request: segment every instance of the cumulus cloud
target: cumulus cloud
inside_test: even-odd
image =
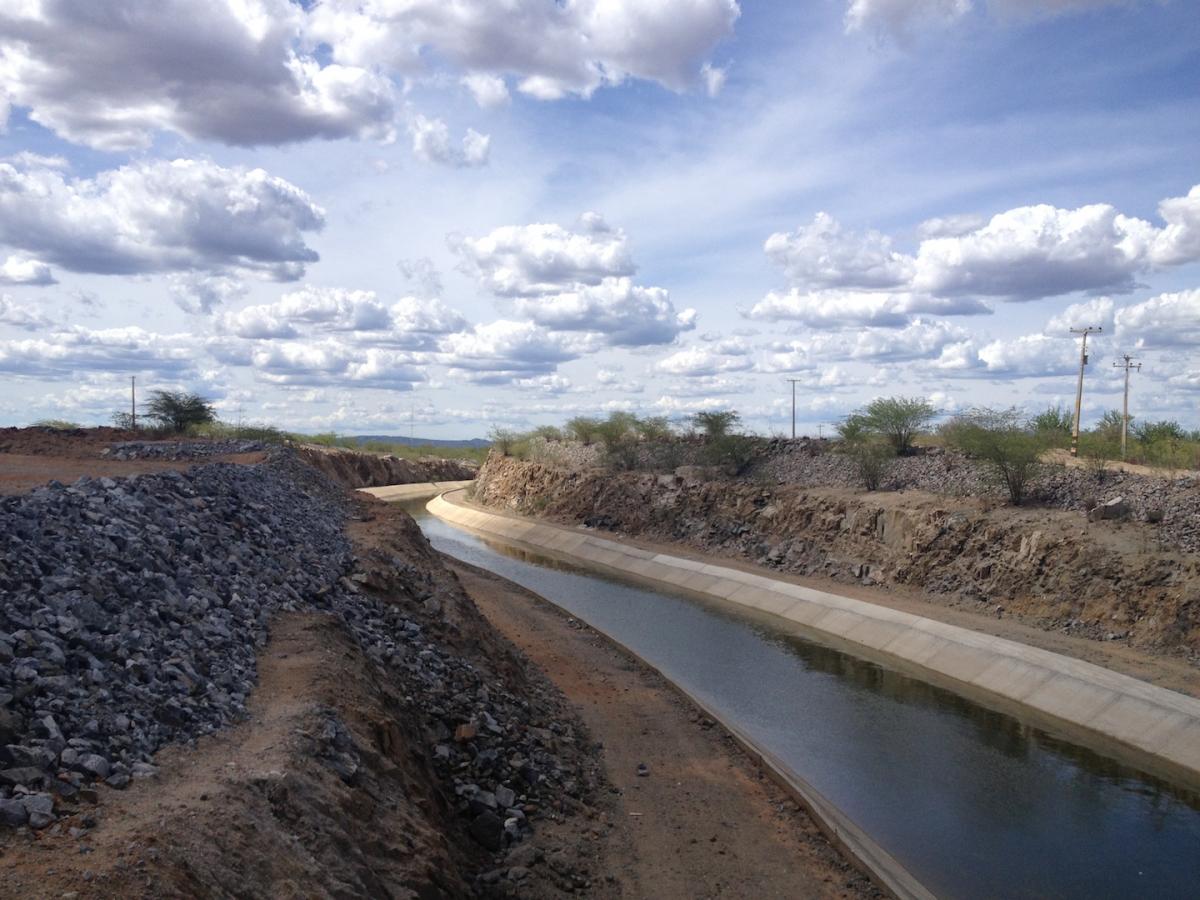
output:
[[[0,295],[0,324],[32,331],[43,329],[50,325],[50,320],[46,317],[36,308],[32,306],[20,304],[8,295]]]
[[[816,328],[835,329],[865,326],[899,328],[907,327],[915,314],[952,315],[990,314],[992,309],[974,298],[938,298],[925,295],[830,290],[826,291],[808,292],[793,289],[785,293],[770,292],[746,313],[749,318],[773,321],[793,321]]]
[[[678,92],[697,82],[700,66],[717,43],[730,34],[740,11],[737,0],[575,0],[565,3],[547,3],[542,0],[512,0],[503,4],[477,2],[448,4],[442,0],[411,0],[400,5],[356,0],[329,0],[314,6],[305,29],[309,40],[327,43],[336,62],[349,66],[412,72],[422,71],[426,58],[436,55],[471,73],[515,77],[519,90],[537,99],[552,100],[571,95],[586,97],[602,86],[618,84],[630,78],[656,82]]]
[[[499,76],[475,72],[462,78],[462,83],[470,92],[478,105],[482,108],[492,108],[507,105],[511,99],[505,80]]]
[[[468,324],[461,314],[447,307],[438,300],[422,300],[407,296],[389,308],[373,291],[307,286],[284,295],[275,303],[249,306],[221,317],[218,324],[221,331],[247,340],[287,340],[299,338],[306,333],[354,333],[358,344],[386,344],[407,350],[433,350],[442,336],[467,329]]]
[[[449,335],[444,342],[441,361],[457,375],[478,384],[507,384],[517,380],[553,374],[559,364],[575,359],[591,348],[586,340],[561,333],[551,332],[532,323],[506,320],[498,320],[465,332]]]
[[[958,237],[976,230],[984,226],[987,220],[982,216],[975,214],[956,214],[931,218],[920,223],[917,230],[920,238]]]
[[[57,283],[52,274],[51,268],[40,261],[21,256],[8,256],[0,267],[0,284],[45,286]]]
[[[771,236],[764,247],[768,256],[782,267],[794,289],[791,295],[772,294],[755,307],[761,318],[786,317],[787,309],[799,310],[799,318],[820,320],[823,308],[838,303],[836,295],[808,294],[835,289],[908,294],[907,301],[853,299],[867,323],[870,314],[897,317],[905,304],[908,313],[944,314],[933,301],[962,300],[966,305],[944,307],[957,314],[987,311],[977,298],[992,297],[1008,301],[1025,301],[1082,291],[1128,292],[1136,287],[1138,275],[1161,268],[1200,260],[1200,185],[1184,196],[1163,200],[1158,207],[1164,226],[1122,214],[1109,204],[1093,204],[1067,210],[1044,204],[1010,209],[967,231],[970,220],[927,220],[922,233],[945,235],[922,239],[914,255],[894,250],[890,237],[874,231],[859,233],[843,229],[829,214],[819,213],[811,225]]]
[[[79,326],[53,333],[52,339],[36,338],[24,340],[0,341],[0,371],[20,377],[51,380],[74,378],[89,372],[145,372],[163,378],[179,379],[194,374],[194,339],[184,334],[155,334],[138,327],[115,328],[91,330]]]
[[[763,246],[769,258],[783,268],[791,282],[798,287],[817,288],[860,288],[865,289],[896,288],[907,283],[913,275],[913,259],[893,250],[890,238],[876,231],[860,233],[845,230],[826,212],[818,212],[811,225],[798,227],[793,233],[773,233]]]
[[[689,308],[677,313],[666,288],[635,285],[631,278],[636,270],[624,231],[611,227],[597,213],[585,213],[573,231],[556,224],[541,223],[498,228],[481,238],[454,236],[450,244],[462,260],[462,270],[475,276],[483,287],[505,302],[514,314],[554,330],[601,334],[610,346],[631,347],[670,343],[680,334],[695,327],[696,313]]]
[[[1200,288],[1172,293],[1163,293],[1145,301],[1118,309],[1114,317],[1118,337],[1127,342],[1136,342],[1138,346],[1153,348],[1158,347],[1200,347]]]
[[[0,242],[69,271],[104,274],[129,274],[180,271],[240,269],[278,280],[294,280],[319,256],[305,242],[305,233],[323,228],[325,212],[297,187],[260,169],[226,168],[203,160],[136,162],[91,178],[70,178],[54,168],[20,168],[0,162]]]
[[[189,137],[240,145],[276,144],[313,138],[388,137],[393,131],[395,92],[389,77],[375,69],[332,62],[323,65],[299,41],[309,17],[301,5],[282,0],[220,0],[198,4],[189,0],[90,0],[86,3],[46,0],[8,5],[0,13],[0,83],[13,106],[29,108],[31,119],[69,140],[110,151],[149,146],[154,131],[169,130]]]
[[[594,332],[604,334],[609,345],[619,347],[631,347],[670,343],[681,333],[695,328],[696,310],[690,309],[677,313],[665,288],[635,286],[629,278],[607,278],[597,285],[580,284],[576,289],[562,293],[518,298],[513,306],[517,313],[540,325],[556,330]]]
[[[753,361],[743,353],[729,354],[708,347],[694,346],[676,352],[659,361],[656,368],[661,372],[671,375],[692,377],[725,375],[731,373],[747,371],[753,367]]]
[[[187,313],[208,315],[213,313],[217,308],[238,299],[247,293],[247,288],[241,280],[227,275],[198,273],[174,273],[168,276],[168,290],[177,306]]]
[[[469,128],[459,144],[452,142],[447,124],[439,119],[433,119],[417,114],[409,124],[413,152],[420,160],[461,168],[471,168],[483,166],[487,163],[490,151],[490,137]]]
[[[948,345],[969,340],[970,334],[962,328],[943,321],[916,319],[903,328],[862,328],[855,331],[815,334],[796,340],[776,343],[760,369],[767,372],[785,372],[806,369],[833,359],[890,362],[937,358]]]
[[[503,226],[482,237],[476,238],[457,236],[451,239],[451,246],[461,257],[465,271],[476,275],[484,288],[501,297],[525,297],[556,293],[575,284],[598,285],[607,277],[631,277],[636,270],[631,258],[625,233],[621,230],[610,228],[598,214],[589,213],[581,217],[578,231],[571,231],[557,224],[540,223],[521,226]]]
[[[328,386],[332,384],[348,388],[383,388],[391,390],[411,390],[413,385],[424,380],[424,374],[409,354],[380,348],[362,348],[334,338],[317,342],[297,342],[289,341],[261,343],[251,347],[240,361],[253,367],[260,378],[274,384],[292,386]]]
[[[1111,332],[1113,324],[1114,304],[1111,298],[1099,297],[1071,305],[1048,321],[1044,333],[1049,336],[1062,337],[1069,334],[1071,329],[1093,326],[1102,328],[1105,332]]]

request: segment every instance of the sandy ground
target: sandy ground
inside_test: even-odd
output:
[[[724,566],[918,615],[1080,659],[1180,693],[1200,698],[1200,669],[1184,660],[1149,654],[1116,642],[1104,642],[1043,630],[1004,616],[999,617],[962,606],[932,603],[918,590],[899,587],[868,587],[820,577],[790,575],[766,569],[742,559],[711,552],[702,555],[677,543],[636,539],[614,532],[605,531],[598,534],[602,538],[652,551]],[[489,513],[516,519],[528,518],[492,507],[478,507]],[[447,499],[468,505],[459,493]],[[542,524],[566,529],[564,525],[542,520]]]
[[[848,865],[799,808],[743,754],[733,741],[663,679],[606,638],[533,593],[486,571],[447,559],[472,598],[496,629],[529,656],[578,709],[593,738],[604,745],[606,775],[615,789],[608,828],[596,830],[606,871],[617,883],[621,898],[808,898],[881,896],[864,877]],[[637,775],[641,763],[649,767],[649,776]]]

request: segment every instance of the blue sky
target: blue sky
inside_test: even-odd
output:
[[[799,429],[811,433],[878,394],[925,394],[947,412],[982,404],[1040,407],[1073,399],[1073,325],[1104,325],[1088,376],[1087,417],[1120,404],[1115,358],[1128,351],[1145,363],[1134,379],[1133,413],[1200,426],[1200,120],[1200,20],[1192,3],[1089,0],[825,0],[810,4],[688,0],[506,0],[502,3],[367,0],[166,2],[141,18],[122,15],[134,0],[32,0],[0,15],[0,109],[9,108],[0,155],[0,422],[14,424],[50,417],[101,423],[124,403],[130,374],[144,386],[201,390],[224,414],[309,431],[408,432],[456,438],[617,409],[682,417],[701,408],[737,408],[755,431],[789,429],[789,378],[800,378]]]

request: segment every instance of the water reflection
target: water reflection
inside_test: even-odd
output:
[[[650,660],[676,681],[730,717],[854,819],[938,895],[962,897],[1200,897],[1200,797],[944,689],[766,624],[762,617],[745,615],[726,605],[650,590],[489,542],[424,515],[420,522],[436,548],[491,570],[553,600]]]

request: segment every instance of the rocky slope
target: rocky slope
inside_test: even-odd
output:
[[[345,486],[352,488],[374,487],[397,484],[469,480],[475,477],[475,467],[465,462],[429,457],[413,460],[336,448],[302,445],[298,450],[301,458],[307,463]]]
[[[784,572],[920,590],[930,602],[972,605],[1006,615],[1014,615],[1035,626],[1105,640],[1123,640],[1139,648],[1200,659],[1200,558],[1163,549],[1156,530],[1143,522],[1090,522],[1080,512],[1012,509],[981,499],[959,499],[916,492],[857,493],[853,490],[706,479],[702,475],[617,474],[522,462],[493,453],[478,475],[474,501],[570,524],[579,524],[738,557]]]
[[[243,859],[256,859],[257,890],[288,893],[285,867],[271,865],[271,840],[290,846],[287,831],[315,847],[340,847],[356,864],[317,868],[323,875],[304,888],[305,895],[387,894],[371,880],[377,847],[345,845],[355,831],[341,816],[315,812],[310,800],[337,788],[346,810],[391,806],[438,838],[425,846],[428,880],[408,885],[413,896],[456,896],[487,886],[473,878],[523,847],[538,817],[587,802],[597,789],[597,762],[577,722],[555,691],[494,635],[405,513],[354,497],[286,449],[257,466],[213,464],[126,479],[83,479],[69,487],[53,484],[0,503],[0,822],[82,840],[102,822],[110,791],[140,790],[144,778],[169,784],[170,746],[217,734],[242,721],[258,679],[258,662],[279,616],[321,616],[341,634],[375,687],[361,687],[375,710],[369,730],[331,709],[305,727],[312,738],[290,754],[287,791],[270,799],[282,812],[259,841],[254,825],[235,842]],[[406,761],[407,788],[379,793],[397,762]],[[216,860],[186,859],[178,864],[220,874]],[[332,773],[334,782],[313,782],[317,771]]]

